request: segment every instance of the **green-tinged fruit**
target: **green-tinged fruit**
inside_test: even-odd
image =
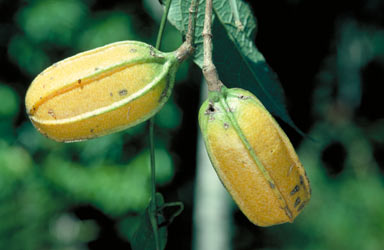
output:
[[[119,131],[133,126],[148,119],[160,110],[170,95],[174,84],[175,74],[179,64],[175,52],[169,53],[164,53],[145,43],[134,41],[121,41],[78,54],[56,63],[45,70],[34,79],[27,92],[25,100],[27,113],[35,127],[43,134],[56,141],[69,142],[93,138]]]
[[[219,99],[216,103],[210,98],[202,104],[199,114],[199,123],[211,161],[220,179],[239,207],[252,223],[261,226],[269,226],[293,221],[310,199],[311,189],[304,169],[290,141],[274,119],[257,98],[250,92],[240,89],[228,89],[224,87]]]

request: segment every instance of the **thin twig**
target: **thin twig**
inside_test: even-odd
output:
[[[151,176],[151,201],[149,205],[149,216],[153,231],[154,241],[156,250],[160,250],[160,244],[158,228],[157,212],[156,197],[156,184],[155,159],[154,138],[154,118],[151,118],[149,122],[149,127],[150,149],[150,154]]]
[[[212,20],[212,0],[206,0],[205,16],[204,21],[203,38],[204,52],[203,73],[205,78],[208,86],[208,90],[218,92],[220,91],[223,84],[219,79],[217,71],[215,66],[212,60],[212,52],[213,48],[212,43],[212,34],[211,30]]]
[[[189,13],[188,28],[186,36],[186,43],[193,45],[194,41],[195,33],[195,28],[197,12],[198,4],[198,0],[192,0],[189,9]]]
[[[160,49],[163,35],[167,20],[167,18],[171,4],[172,0],[168,0],[166,4],[165,10],[164,11],[164,15],[163,13],[159,29],[157,38],[155,47],[157,48],[155,49]]]
[[[196,16],[198,11],[199,0],[192,0],[189,9],[189,14],[188,29],[186,35],[186,39],[184,43],[178,48],[176,52],[176,56],[179,62],[181,62],[193,54],[194,50],[194,42],[195,32]]]
[[[155,157],[154,134],[154,116],[149,121],[149,133],[150,155],[151,179],[151,201],[149,205],[149,216],[152,227],[154,239],[155,249],[160,250],[161,248],[159,236],[159,231],[157,214],[156,195],[156,174]],[[166,25],[167,18],[172,0],[167,0],[165,10],[162,17],[157,38],[156,45],[156,49],[160,49],[162,39],[164,30]]]

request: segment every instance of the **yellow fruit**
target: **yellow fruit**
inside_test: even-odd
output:
[[[162,53],[146,43],[132,41],[121,41],[81,53],[54,64],[45,70],[34,79],[27,92],[25,100],[27,113],[35,127],[43,134],[57,141],[70,142],[88,139],[116,132],[135,125],[153,116],[163,105],[167,100],[172,90],[176,71],[179,64],[174,53]]]
[[[310,199],[310,186],[304,169],[297,156],[293,147],[285,134],[274,119],[257,98],[250,92],[240,89],[223,89],[223,94],[204,102],[199,113],[199,121],[206,147],[212,163],[220,179],[239,207],[252,223],[261,226],[268,226],[293,221]]]

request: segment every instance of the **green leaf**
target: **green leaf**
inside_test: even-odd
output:
[[[277,75],[272,70],[254,44],[254,39],[256,31],[256,21],[249,6],[240,0],[232,1],[232,4],[236,4],[237,8],[232,7],[230,1],[217,0],[213,0],[213,8],[214,18],[212,30],[213,36],[213,59],[221,80],[229,88],[238,87],[246,89],[254,93],[266,107],[268,110],[279,117],[302,134],[290,117],[286,108],[284,93]],[[185,34],[188,23],[188,10],[191,0],[174,0],[170,9],[169,18],[170,22],[181,32]],[[203,56],[203,42],[202,33],[204,18],[205,0],[199,0],[199,10],[196,22],[195,44],[196,50],[193,61],[202,68]],[[237,20],[234,13],[237,9],[239,15]],[[241,25],[234,21],[240,21]]]
[[[150,213],[150,206],[145,211],[141,216],[140,224],[136,232],[135,232],[131,241],[131,246],[133,250],[156,250],[154,235],[149,213]],[[167,226],[159,227],[159,233],[160,249],[165,249],[167,238]],[[156,207],[160,207],[164,205],[164,199],[160,193],[156,193]],[[161,212],[157,214],[158,226],[165,222],[165,219]]]
[[[164,250],[166,245],[167,239],[167,226],[183,211],[184,207],[183,202],[173,202],[165,203],[163,196],[159,193],[156,193],[156,203],[157,217],[159,237],[160,245],[160,249]],[[139,224],[137,228],[130,241],[133,250],[156,250],[154,242],[154,237],[152,225],[150,219],[150,206],[148,206],[144,213],[141,216]]]

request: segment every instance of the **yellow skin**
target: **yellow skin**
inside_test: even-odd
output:
[[[240,89],[227,89],[217,102],[207,100],[200,109],[199,118],[200,125],[210,159],[220,179],[239,207],[252,223],[261,226],[269,226],[288,222],[292,222],[309,200],[311,191],[305,171],[297,156],[293,147],[285,134],[274,119],[257,98],[250,92]]]
[[[168,99],[173,86],[175,73],[178,66],[178,62],[173,53],[163,53],[144,43],[133,41],[124,41],[111,44],[72,56],[49,67],[35,78],[28,90],[25,99],[27,112],[35,127],[43,134],[57,141],[68,142],[77,141],[96,137],[122,130],[135,125],[147,119],[156,113]]]

